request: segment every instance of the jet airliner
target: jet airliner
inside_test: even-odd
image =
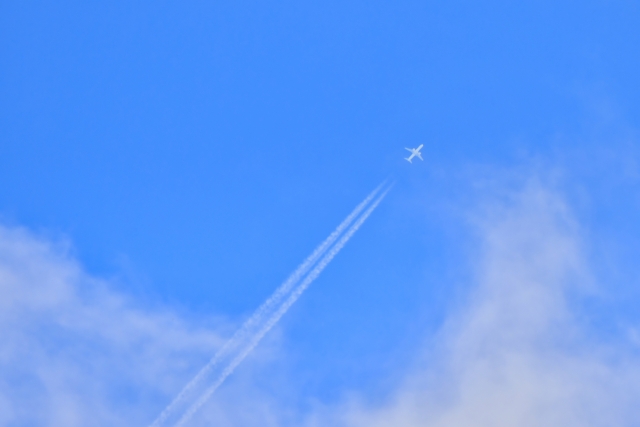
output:
[[[405,158],[405,160],[410,161],[408,162],[412,163],[412,159],[417,156],[420,160],[423,160],[420,150],[423,148],[424,144],[421,144],[421,145],[414,149],[406,148],[405,149],[412,153],[411,154],[408,158]]]

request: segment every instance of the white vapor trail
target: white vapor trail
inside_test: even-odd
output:
[[[167,407],[160,414],[150,427],[159,427],[163,425],[168,425],[167,420],[182,411],[180,407],[196,396],[203,394],[202,387],[209,383],[207,379],[215,368],[225,363],[225,359],[232,359],[226,366],[230,366],[237,357],[233,358],[234,354],[244,351],[256,336],[260,336],[266,318],[273,318],[273,312],[291,290],[317,262],[371,202],[385,185],[387,181],[385,180],[360,203],[325,240],[312,253],[289,277],[254,313],[232,337],[181,391]],[[377,206],[381,199],[380,197],[373,206]],[[362,216],[368,216],[370,211]],[[190,400],[188,395],[192,395]],[[390,190],[387,189],[384,194]]]
[[[182,427],[210,397],[224,381],[256,346],[266,334],[280,319],[339,252],[362,225],[383,199],[393,186],[389,186],[357,220],[331,249],[318,263],[313,269],[288,297],[275,313],[266,322],[242,350],[225,368],[215,381],[186,412],[174,427]],[[379,186],[374,192],[374,195],[380,188]]]

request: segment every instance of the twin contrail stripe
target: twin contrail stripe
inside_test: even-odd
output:
[[[226,356],[234,351],[247,335],[251,335],[252,330],[262,323],[264,319],[282,300],[327,250],[339,237],[375,197],[386,183],[386,179],[364,199],[320,245],[298,267],[254,313],[232,337],[181,391],[149,427],[159,427],[177,410],[179,406],[198,385],[213,369]]]
[[[289,296],[280,307],[267,321],[264,325],[241,352],[234,358],[210,387],[204,393],[187,411],[174,427],[182,427],[211,396],[224,381],[256,346],[269,330],[273,327],[324,269],[339,252],[362,225],[383,199],[392,187],[388,187],[349,229],[342,237],[320,261],[314,268]]]
[[[180,413],[184,413],[175,426],[182,426],[233,371],[242,360],[249,354],[262,338],[275,324],[308,286],[314,280],[378,205],[392,187],[387,187],[381,196],[377,196],[386,185],[386,179],[354,209],[342,222],[289,277],[254,313],[232,337],[181,391],[149,427],[157,427],[174,424],[169,420],[178,418]],[[224,368],[217,376],[214,371]],[[195,404],[188,404],[196,398]],[[212,383],[211,376],[217,378]],[[307,274],[312,269],[311,273]]]

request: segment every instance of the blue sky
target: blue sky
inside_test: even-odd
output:
[[[485,420],[473,415],[479,401],[464,396],[483,396],[508,385],[469,380],[464,372],[484,372],[468,331],[490,338],[513,323],[521,333],[505,344],[488,344],[500,361],[505,347],[521,355],[515,388],[531,390],[551,386],[526,383],[529,377],[557,379],[567,357],[577,373],[559,382],[590,389],[630,390],[610,378],[635,377],[640,369],[638,226],[640,81],[637,77],[640,5],[630,1],[534,2],[172,2],[45,3],[4,1],[0,15],[0,204],[3,292],[11,294],[0,330],[6,344],[0,405],[7,415],[0,425],[84,425],[92,407],[96,425],[147,425],[235,329],[377,184],[391,176],[397,185],[364,226],[211,402],[206,416],[221,425],[307,424],[434,425]],[[540,410],[532,425],[582,425],[575,408],[597,401],[619,426],[637,421],[629,404],[604,402],[605,397],[567,392],[574,404]],[[546,296],[532,313],[562,327],[540,326],[530,318],[481,320],[486,311],[517,312],[532,286]],[[97,388],[83,388],[59,373],[60,381],[29,377],[28,372],[64,372],[73,377],[93,378]],[[26,404],[31,386],[47,409],[37,419],[16,409]],[[424,144],[424,162],[405,163],[404,148]],[[461,398],[439,402],[440,378]],[[554,328],[576,335],[562,346],[552,337]],[[522,407],[546,408],[533,393],[523,399]],[[407,395],[433,409],[424,414],[402,398]],[[486,421],[491,425],[519,421],[517,413]],[[614,422],[597,416],[588,419],[596,426]],[[140,345],[158,357],[137,355]],[[613,374],[587,382],[603,370]]]

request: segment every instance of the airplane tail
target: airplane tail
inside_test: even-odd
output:
[[[405,161],[406,159],[409,163],[413,163],[412,162],[411,158],[405,158]]]

